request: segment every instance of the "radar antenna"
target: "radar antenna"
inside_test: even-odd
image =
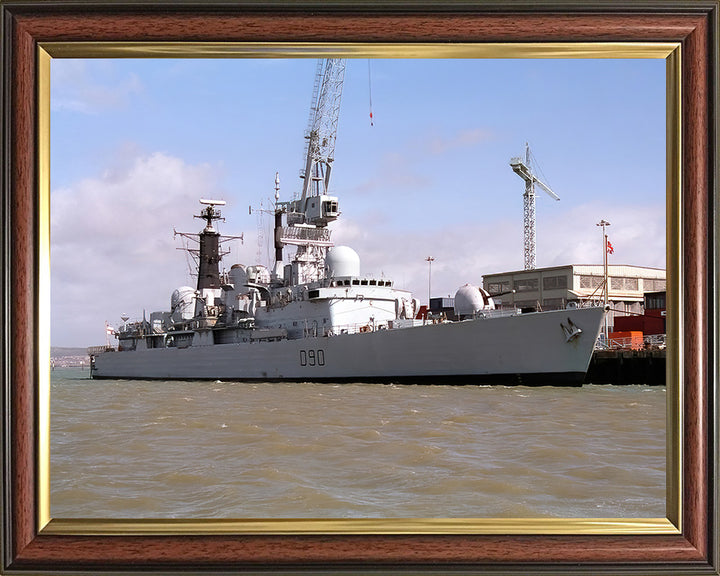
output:
[[[206,226],[205,231],[210,232],[214,232],[212,224],[214,220],[219,220],[226,221],[221,215],[220,210],[216,209],[215,206],[223,206],[227,203],[222,200],[199,199],[200,203],[207,206],[201,211],[200,215],[194,215],[194,218],[197,218],[206,220]]]

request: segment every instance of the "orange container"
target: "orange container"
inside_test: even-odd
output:
[[[617,332],[612,332],[608,335],[610,340],[623,348],[639,350],[644,348],[643,333],[642,331],[619,331]]]

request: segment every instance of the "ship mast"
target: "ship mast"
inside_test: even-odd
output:
[[[219,264],[221,257],[219,249],[219,234],[212,225],[215,220],[225,220],[216,206],[225,205],[225,201],[200,199],[200,203],[206,206],[199,215],[193,217],[206,220],[206,226],[199,236],[199,260],[197,290],[208,288],[221,288],[219,273]]]
[[[229,253],[220,251],[220,244],[227,241],[237,239],[243,242],[243,235],[235,236],[221,236],[212,223],[219,220],[224,221],[218,206],[223,206],[227,203],[222,200],[199,199],[205,207],[199,215],[193,217],[206,220],[206,227],[198,234],[192,234],[180,232],[174,230],[174,234],[199,243],[198,249],[185,248],[195,259],[198,271],[197,286],[198,292],[207,289],[219,289],[222,285],[219,269],[219,263],[224,255]]]

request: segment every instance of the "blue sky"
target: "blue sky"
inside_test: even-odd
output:
[[[559,203],[537,190],[537,266],[602,262],[600,219],[610,220],[609,236],[615,248],[610,263],[665,267],[665,62],[661,60],[383,60],[349,59],[346,71],[331,190],[339,199],[342,218],[333,227],[333,240],[353,247],[360,255],[362,272],[393,278],[397,286],[411,290],[423,301],[427,299],[427,256],[433,255],[433,296],[448,296],[466,282],[479,284],[483,274],[523,268],[523,181],[509,168],[510,157],[522,155],[527,140],[544,179],[562,199]],[[122,313],[141,318],[143,311],[167,309],[173,289],[193,282],[173,231],[198,232],[203,225],[191,216],[198,212],[200,196],[227,200],[221,233],[245,235],[244,245],[234,242],[224,264],[266,262],[270,249],[257,243],[259,218],[247,209],[270,206],[276,170],[281,174],[281,198],[287,200],[298,190],[316,59],[98,60],[54,59],[51,68],[51,189],[52,345],[83,346],[104,343],[104,321],[117,324]],[[262,219],[265,238],[271,238],[269,217]],[[374,126],[369,123],[371,89]]]

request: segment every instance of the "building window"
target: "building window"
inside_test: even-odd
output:
[[[567,289],[567,276],[564,275],[560,276],[552,276],[543,278],[543,290],[563,289]]]
[[[580,289],[596,289],[602,286],[604,282],[602,276],[580,275]]]
[[[657,291],[662,291],[666,290],[666,280],[662,279],[644,279],[643,282],[644,291],[648,292]]]
[[[518,292],[537,291],[539,286],[539,282],[537,278],[524,278],[526,279],[515,280],[513,285],[514,289]]]
[[[624,287],[623,280],[625,280],[621,277],[611,277],[610,280],[610,289],[613,290],[623,290],[623,285]]]
[[[638,291],[638,284],[639,286],[638,278],[616,277],[610,277],[610,287],[612,290],[623,291]]]
[[[664,293],[662,294],[645,295],[645,309],[665,309],[666,305],[666,298]]]
[[[510,281],[504,281],[500,282],[492,282],[488,283],[486,288],[488,292],[492,295],[494,294],[498,294],[510,291]]]

